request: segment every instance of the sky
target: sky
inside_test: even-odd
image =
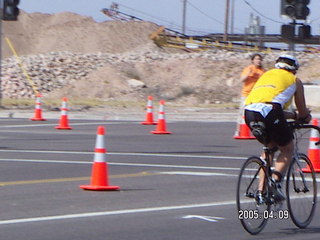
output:
[[[183,0],[20,0],[19,8],[29,13],[35,12],[50,13],[64,12],[65,11],[72,12],[91,17],[98,22],[112,20],[101,12],[101,8],[108,8],[114,2],[119,4],[119,11],[136,16],[145,20],[154,22],[158,24],[174,30],[182,31],[182,22]],[[265,33],[270,34],[280,34],[281,24],[288,24],[291,20],[280,17],[280,0],[230,0],[230,9],[234,5],[233,30],[234,33],[244,33],[246,28],[249,24],[250,16],[251,12],[255,16],[259,16],[261,25],[265,26]],[[186,27],[186,34],[193,35],[200,35],[210,33],[224,33],[224,24],[226,4],[226,0],[187,0]],[[311,12],[307,19],[312,28],[312,35],[320,35],[320,0],[310,0],[309,8]],[[228,31],[231,32],[231,26]],[[230,24],[233,21],[229,20]]]

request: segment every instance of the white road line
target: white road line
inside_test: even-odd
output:
[[[196,169],[217,170],[225,170],[238,171],[241,169],[239,168],[220,167],[200,166],[182,165],[178,165],[158,164],[154,164],[134,163],[126,163],[112,162],[108,162],[109,165],[122,166],[127,166],[144,167],[148,167],[169,168],[175,168]],[[44,160],[38,159],[40,160],[30,159],[16,159],[0,158],[0,161],[7,162],[11,162],[15,161],[16,162],[23,162],[44,163],[51,163],[72,164],[92,164],[92,162],[84,161],[76,161],[56,160]]]
[[[114,165],[120,165],[136,166],[147,167],[151,167],[170,168],[178,168],[195,169],[199,169],[224,170],[238,171],[241,169],[239,168],[221,167],[200,166],[182,165],[176,165],[158,164],[149,164],[131,163],[124,163],[112,162],[109,164]]]
[[[17,149],[13,150],[5,149],[0,149],[0,152],[17,153],[40,153],[57,154],[79,154],[81,155],[94,154],[94,152],[90,152],[72,151],[60,151],[42,150],[21,150]],[[111,153],[106,153],[109,154]]]
[[[185,215],[187,216],[183,216],[182,219],[192,219],[194,218],[206,221],[213,222],[219,222],[219,220],[222,220],[226,218],[218,217],[211,216],[195,215]]]
[[[73,126],[90,125],[113,125],[120,124],[137,123],[133,121],[110,122],[106,122],[102,120],[101,122],[94,122],[78,123],[72,122],[69,124]],[[5,128],[20,128],[31,127],[48,126],[55,126],[59,123],[50,123],[46,124],[33,124],[15,125],[2,125],[1,124],[0,129]]]
[[[165,157],[173,157],[192,158],[196,158],[215,159],[230,159],[239,160],[243,160],[247,159],[247,157],[225,156],[214,156],[202,155],[198,155],[174,154],[163,154],[145,153],[123,153],[112,152],[106,154],[115,155],[119,155],[138,156],[144,156]]]
[[[52,160],[34,159],[14,159],[4,158],[0,158],[0,161],[5,162],[24,162],[41,163],[53,163],[70,164],[92,164],[92,162],[82,161],[75,161],[57,160]]]
[[[240,168],[220,167],[201,166],[181,165],[156,164],[133,163],[108,162],[109,165],[122,166],[144,167],[167,168],[191,169],[199,169],[212,170],[235,171],[240,171]],[[92,162],[82,161],[76,161],[54,160],[46,160],[24,159],[1,159],[0,157],[0,162],[22,162],[45,163],[49,163],[72,164],[92,164]],[[205,176],[213,176],[234,177],[238,177],[238,174],[220,173],[201,172],[179,171],[167,171],[165,172],[158,172],[156,173],[171,175],[182,175]],[[306,181],[311,181],[311,179],[307,177]],[[320,179],[316,179],[316,182],[320,182]],[[252,176],[244,176],[249,178]]]
[[[108,152],[105,154],[110,155],[133,156],[143,156],[164,157],[175,157],[180,158],[178,157],[185,158],[194,158],[215,159],[225,159],[244,160],[248,158],[246,157],[226,156],[221,156],[195,155],[179,154],[175,154],[147,153],[139,153],[119,152]],[[0,152],[12,152],[17,153],[15,152],[30,153],[47,153],[52,154],[50,153],[59,154],[93,154],[93,152],[70,151],[59,151],[39,150],[23,150],[15,149],[17,150],[0,149]]]
[[[30,218],[14,219],[4,220],[0,220],[0,225],[11,224],[26,223],[39,222],[48,221],[61,220],[81,218],[94,217],[104,216],[119,215],[142,213],[175,210],[190,209],[195,208],[210,207],[230,205],[235,205],[237,201],[231,200],[233,201],[224,201],[208,203],[199,204],[183,205],[172,206],[156,207],[147,208],[129,209],[110,211],[93,212],[74,214],[58,215],[52,216],[36,217]],[[316,195],[319,197],[320,194]],[[247,202],[252,201],[251,199]]]
[[[97,217],[101,216],[122,215],[127,214],[144,213],[161,211],[178,210],[196,208],[209,207],[229,205],[233,205],[237,203],[234,201],[223,201],[219,202],[216,202],[199,204],[183,205],[172,206],[156,207],[147,208],[129,209],[111,211],[93,212],[84,213],[76,214],[71,214],[51,216],[39,217],[28,218],[16,219],[4,220],[0,220],[0,225],[9,224],[27,223],[36,222],[49,221],[58,220],[73,219],[78,218]]]
[[[195,172],[179,171],[174,171],[170,172],[157,172],[161,174],[172,175],[180,175],[197,176],[207,176],[205,177],[212,176],[220,176],[233,177],[237,177],[240,175],[236,174],[232,174],[220,173],[204,172]]]

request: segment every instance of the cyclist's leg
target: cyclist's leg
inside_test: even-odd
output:
[[[259,122],[264,124],[265,119],[264,118],[260,113],[255,111],[245,110],[245,121],[247,125],[250,129],[252,132],[253,126],[253,125],[259,123]],[[264,190],[265,182],[264,184],[265,175],[264,171],[259,170],[259,178],[258,191],[263,192]],[[264,144],[263,140],[266,140],[262,137],[256,136],[257,140],[261,143]],[[261,156],[262,159],[266,159],[266,157],[263,152]]]
[[[281,178],[285,173],[291,161],[293,153],[294,148],[293,141],[293,135],[292,131],[289,127],[285,118],[283,110],[280,104],[273,104],[273,109],[266,118],[266,124],[267,130],[269,134],[270,139],[273,145],[277,145],[280,151],[280,153],[277,158],[275,165],[275,172],[279,174],[273,174],[274,179],[278,181],[282,180]]]
[[[273,104],[273,108],[270,112],[266,118],[266,127],[269,134],[270,140],[270,145],[276,144],[280,151],[280,153],[278,156],[274,165],[274,170],[272,176],[273,181],[272,182],[273,192],[275,200],[280,202],[285,200],[285,196],[282,190],[282,183],[283,177],[291,161],[293,153],[294,148],[293,141],[293,135],[291,130],[288,126],[281,106],[280,104]]]
[[[274,165],[273,164],[273,161],[274,155],[277,150],[277,145],[274,143],[269,143],[268,146],[269,150],[270,149],[268,158],[270,159],[268,159],[270,162],[270,166]],[[263,186],[265,186],[264,182],[262,181],[260,181],[259,188],[259,190],[263,191]],[[267,160],[267,157],[264,151],[262,151],[261,155],[261,159]],[[260,179],[264,179],[264,175],[261,175],[265,173],[263,171],[260,176]]]
[[[281,174],[281,176],[284,176],[290,163],[292,159],[294,147],[293,141],[291,140],[287,145],[283,146],[279,146],[280,153],[275,163],[275,171]],[[279,174],[273,174],[273,176],[272,176],[275,180],[280,182],[282,180]]]
[[[277,158],[277,159],[274,164],[274,169],[272,172],[272,185],[273,196],[276,202],[280,202],[284,200],[285,200],[285,195],[282,190],[282,183],[283,177],[285,174],[290,164],[292,158],[293,150],[293,141],[289,141],[291,142],[285,146],[279,146],[280,153]]]
[[[259,173],[259,178],[258,191],[260,191],[262,193],[265,189],[264,190],[265,186],[265,172],[262,170],[260,170]]]

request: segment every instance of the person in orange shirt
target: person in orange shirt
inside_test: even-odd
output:
[[[244,103],[246,99],[252,89],[254,85],[260,77],[265,71],[265,70],[262,65],[263,58],[261,54],[257,53],[255,53],[251,55],[251,64],[243,69],[242,74],[241,72],[240,80],[243,84],[243,86],[241,92],[241,96],[239,109],[239,113],[237,121],[237,126],[235,134],[235,136],[239,136],[239,130],[242,119],[244,115]]]

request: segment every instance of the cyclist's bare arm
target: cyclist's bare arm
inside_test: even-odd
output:
[[[294,96],[295,100],[296,108],[297,106],[298,114],[297,119],[301,119],[305,120],[303,122],[307,123],[311,121],[312,117],[310,113],[310,111],[306,106],[304,91],[304,88],[302,83],[300,79],[298,77],[296,80],[296,91]]]

